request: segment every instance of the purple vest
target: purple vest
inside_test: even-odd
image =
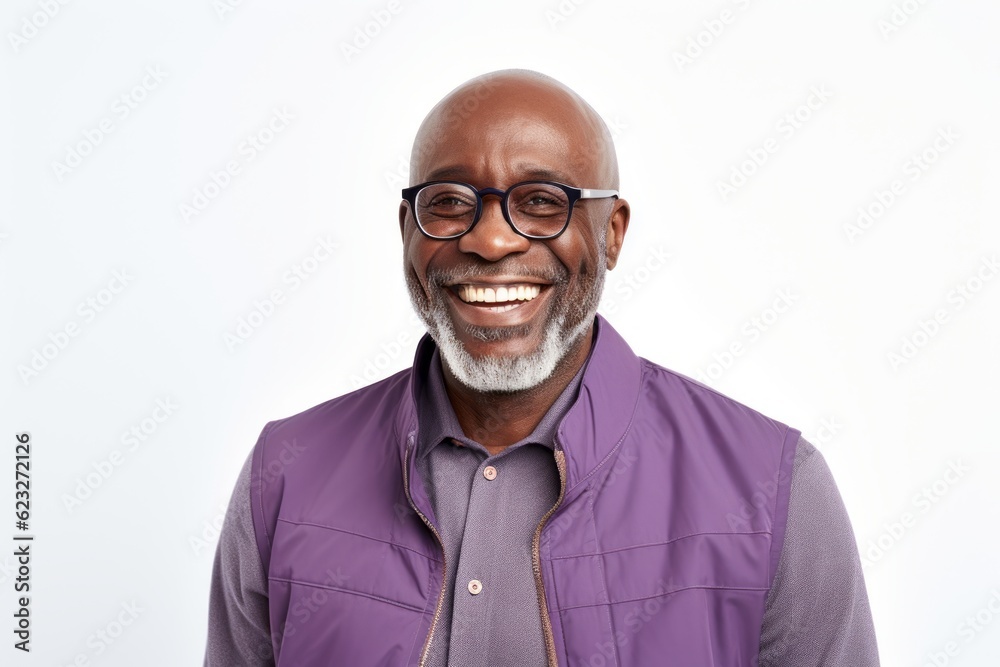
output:
[[[560,500],[535,532],[535,577],[543,604],[538,608],[552,666],[575,667],[674,665],[706,667],[756,664],[766,598],[775,574],[783,540],[793,459],[799,433],[689,379],[638,357],[604,318],[598,315],[593,346],[578,397],[557,430],[557,459],[562,485]],[[265,427],[254,449],[251,494],[255,534],[268,584],[272,645],[278,667],[345,665],[361,667],[419,665],[429,643],[446,637],[448,629],[436,623],[441,597],[444,563],[431,506],[413,461],[418,424],[414,398],[435,343],[426,335],[418,345],[413,368]]]

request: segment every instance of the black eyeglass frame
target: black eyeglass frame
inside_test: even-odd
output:
[[[528,239],[541,240],[556,238],[566,230],[572,217],[574,204],[580,199],[598,199],[612,197],[619,197],[619,191],[587,188],[578,188],[554,181],[534,180],[524,181],[513,184],[506,191],[495,188],[478,189],[469,183],[447,180],[435,180],[415,185],[401,190],[402,198],[409,203],[410,210],[418,229],[424,236],[436,240],[450,240],[458,238],[470,232],[480,220],[482,215],[484,195],[494,195],[501,198],[501,208],[504,219],[515,233]],[[416,197],[420,190],[426,187],[441,184],[450,184],[464,186],[476,194],[476,210],[471,224],[463,231],[457,234],[442,236],[433,235],[423,228],[416,213]],[[540,184],[558,187],[566,194],[568,202],[567,218],[558,232],[548,235],[533,235],[525,233],[518,229],[511,219],[508,207],[509,194],[516,188],[531,184]]]

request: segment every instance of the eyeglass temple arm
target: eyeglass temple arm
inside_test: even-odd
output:
[[[593,199],[611,197],[615,197],[620,194],[617,190],[586,189],[585,189],[581,189],[580,199]]]

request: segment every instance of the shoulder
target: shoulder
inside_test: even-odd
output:
[[[384,429],[385,425],[393,422],[397,414],[406,404],[410,387],[411,369],[404,369],[382,380],[313,406],[293,415],[268,422],[261,436],[262,441],[272,442],[276,440],[298,437],[314,438],[332,432],[342,433],[362,431],[375,428]]]
[[[717,434],[740,433],[744,438],[750,436],[769,441],[783,443],[791,453],[800,434],[797,430],[689,377],[644,358],[640,357],[643,376],[641,399],[648,405],[655,408],[656,413],[666,418],[698,424],[702,429],[712,427]],[[720,429],[737,429],[731,431]]]
[[[264,427],[253,449],[252,484],[257,492],[281,486],[271,483],[291,476],[299,483],[318,479],[317,474],[341,463],[352,469],[374,466],[396,452],[402,424],[408,423],[414,408],[409,398],[411,370],[407,369],[378,382],[316,405],[291,416],[268,422]]]

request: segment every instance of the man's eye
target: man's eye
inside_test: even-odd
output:
[[[546,190],[542,189],[518,193],[512,204],[512,209],[526,215],[537,217],[545,217],[563,215],[568,205],[564,198]]]
[[[422,208],[424,215],[445,218],[467,217],[472,215],[476,207],[475,201],[459,193],[449,192],[443,192],[432,197]]]
[[[462,197],[454,195],[442,195],[431,200],[427,207],[432,210],[455,210],[471,208],[475,208],[476,204]]]
[[[454,206],[469,206],[473,204],[456,196],[442,196],[434,199],[430,204],[431,207],[443,206],[447,207]]]
[[[550,206],[548,205],[556,206],[563,204],[549,195],[541,194],[537,194],[530,197],[525,203],[532,206]]]

